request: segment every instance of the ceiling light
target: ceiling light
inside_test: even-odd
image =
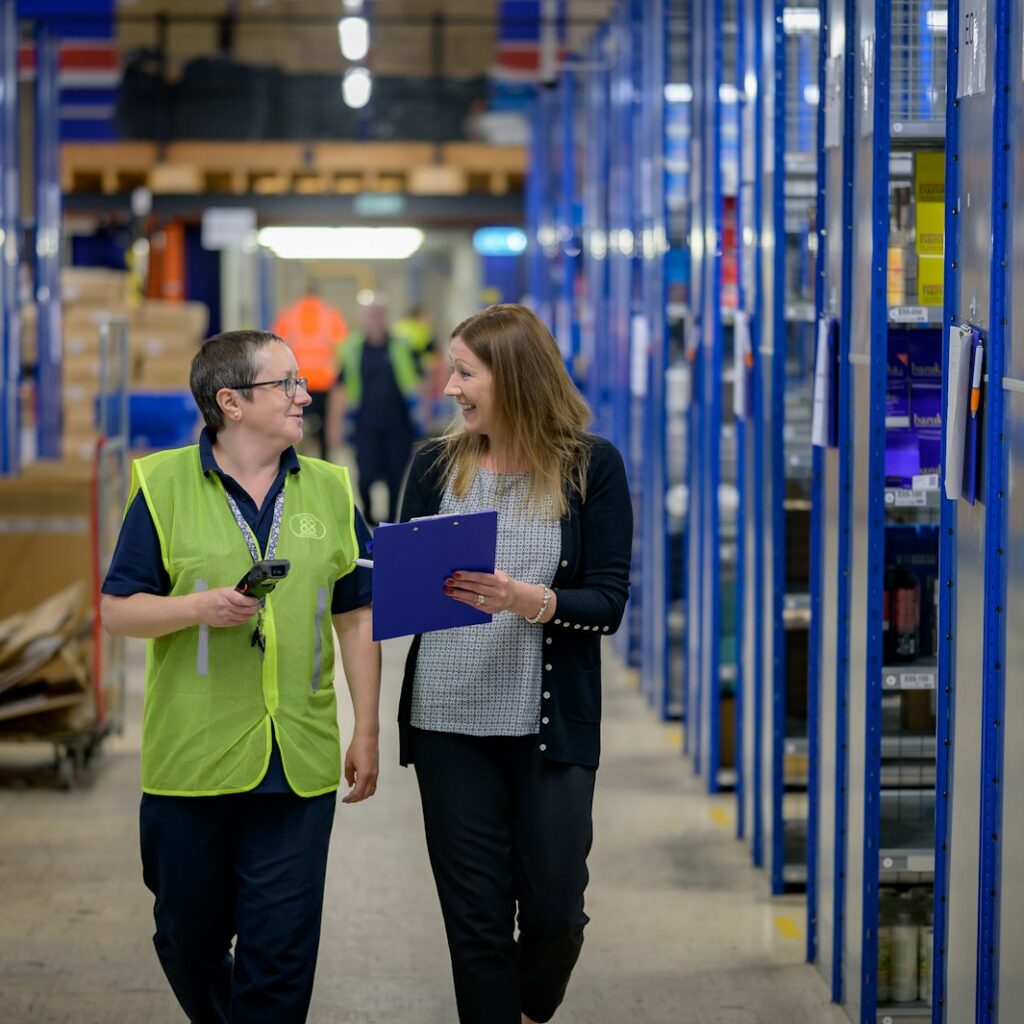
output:
[[[361,67],[354,67],[346,70],[343,77],[342,88],[343,99],[346,105],[354,109],[365,107],[369,100],[372,92],[372,79],[368,70]]]
[[[794,8],[788,7],[783,10],[782,20],[785,34],[817,33],[820,28],[820,11],[815,8]]]
[[[360,13],[363,8],[363,0],[343,0],[343,5],[345,10],[350,13]]]
[[[513,227],[504,227],[496,226],[477,229],[473,236],[473,247],[478,254],[486,256],[512,256],[522,254],[527,249],[527,236],[521,229]]]
[[[667,103],[673,104],[678,103],[683,104],[691,102],[693,97],[693,91],[692,86],[688,83],[667,83],[664,88],[664,98]]]
[[[810,106],[817,106],[820,101],[820,92],[818,84],[806,84],[803,89],[803,100]]]
[[[354,62],[362,61],[367,55],[369,48],[369,25],[366,19],[361,17],[345,17],[339,21],[339,43],[342,54],[346,60]]]
[[[297,226],[293,227],[267,227],[259,231],[259,242],[283,259],[358,260],[368,259],[397,260],[408,258],[420,248],[424,239],[423,231],[409,227],[382,227],[378,228],[356,227],[334,228]]]
[[[734,105],[738,102],[739,94],[736,86],[729,83],[724,83],[719,85],[719,100],[724,105]]]

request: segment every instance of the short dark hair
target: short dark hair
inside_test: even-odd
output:
[[[205,340],[192,360],[190,372],[190,388],[207,427],[215,435],[224,425],[224,418],[216,398],[218,391],[226,387],[241,390],[243,398],[252,401],[252,389],[245,390],[246,385],[255,383],[259,367],[258,353],[272,342],[284,342],[279,336],[270,332],[253,330],[240,330],[220,333]]]

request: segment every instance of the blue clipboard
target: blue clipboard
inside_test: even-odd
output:
[[[380,524],[373,533],[373,639],[377,641],[390,638],[489,622],[491,615],[452,599],[443,593],[445,579],[457,570],[494,573],[497,539],[497,511],[488,510],[472,514],[433,516],[398,524]]]

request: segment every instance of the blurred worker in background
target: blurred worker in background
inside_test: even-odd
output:
[[[420,433],[421,375],[419,359],[406,338],[388,327],[384,306],[373,304],[366,308],[363,333],[354,333],[345,344],[339,381],[344,387],[334,391],[328,411],[328,439],[332,446],[340,445],[346,419],[355,451],[359,490],[363,512],[368,521],[372,518],[370,491],[373,482],[384,481],[388,488],[388,521],[397,521],[399,491],[415,438]]]
[[[452,417],[448,401],[443,394],[448,375],[442,360],[437,359],[436,342],[429,312],[421,303],[411,306],[406,316],[395,321],[392,330],[406,340],[417,359],[423,380],[423,422],[428,433],[444,431]]]
[[[348,334],[348,326],[340,311],[322,300],[314,283],[308,282],[304,297],[281,312],[271,329],[273,333],[284,339],[295,354],[299,374],[307,379],[311,402],[305,414],[306,435],[314,439],[318,447],[318,457],[328,459],[326,424],[330,395],[336,385],[339,361],[339,350]]]

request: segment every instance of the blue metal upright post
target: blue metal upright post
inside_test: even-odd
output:
[[[0,0],[0,477],[18,473],[20,462],[20,404],[19,397],[21,358],[18,283],[20,182],[19,170],[18,87],[17,83],[18,37],[15,0]]]
[[[35,136],[35,293],[37,309],[37,456],[51,460],[60,457],[63,413],[62,386],[62,338],[60,282],[60,258],[62,213],[59,144],[60,105],[58,79],[58,38],[45,22],[39,24],[36,31]]]

